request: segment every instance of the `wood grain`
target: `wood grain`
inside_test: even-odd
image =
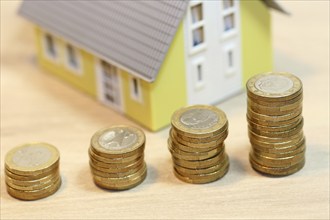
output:
[[[273,31],[275,62],[275,70],[293,72],[301,78],[304,84],[304,113],[305,123],[304,130],[307,140],[307,163],[301,172],[282,178],[273,178],[265,177],[253,171],[248,162],[249,145],[245,115],[246,111],[246,94],[242,93],[219,105],[227,114],[230,124],[226,145],[231,165],[229,172],[222,180],[206,185],[193,185],[184,183],[175,178],[172,172],[171,161],[166,145],[169,127],[156,133],[146,132],[147,141],[146,156],[149,175],[143,184],[129,191],[111,192],[100,189],[93,184],[88,164],[87,149],[91,135],[100,128],[115,124],[135,124],[121,115],[105,107],[37,67],[34,56],[33,31],[31,25],[16,15],[19,1],[1,1],[1,219],[128,219],[247,219],[329,219],[329,213],[329,1],[285,1],[279,2],[293,15],[287,16],[273,12]],[[49,142],[57,146],[61,153],[61,170],[63,185],[55,195],[42,200],[31,202],[23,202],[10,197],[6,192],[3,173],[5,152],[19,144],[33,140]]]

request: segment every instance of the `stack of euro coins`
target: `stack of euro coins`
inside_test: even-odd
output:
[[[60,188],[61,180],[59,169],[59,159],[60,161],[59,151],[52,145],[45,143],[28,143],[14,148],[8,152],[5,158],[5,180],[8,193],[15,198],[23,200],[35,200],[47,197],[55,193]]]
[[[176,111],[173,115],[171,121],[172,126],[168,140],[168,148],[172,156],[174,172],[177,178],[185,182],[197,184],[207,183],[215,181],[223,177],[227,172],[229,168],[229,160],[225,150],[224,141],[228,135],[228,122],[225,113],[216,107],[203,105],[196,105],[184,108],[183,108]]]
[[[263,73],[255,76],[248,80],[247,85],[247,94],[248,98],[247,103],[248,107],[247,112],[248,130],[250,141],[252,147],[249,156],[252,167],[256,170],[264,174],[274,176],[283,176],[292,174],[303,168],[305,161],[305,139],[303,131],[303,121],[302,110],[303,92],[302,83],[299,78],[289,73]]]
[[[143,131],[137,128],[123,125],[119,125],[103,129],[96,132],[91,139],[91,144],[89,149],[90,165],[91,170],[95,184],[102,188],[113,190],[126,190],[134,187],[140,184],[146,178],[147,172],[147,167],[144,160],[145,138]]]

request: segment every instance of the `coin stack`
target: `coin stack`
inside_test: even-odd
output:
[[[147,167],[144,161],[145,135],[141,129],[122,125],[102,129],[94,134],[91,140],[91,145],[89,149],[90,165],[91,170],[95,184],[100,187],[112,190],[124,190],[132,188],[140,184],[146,178],[147,172]]]
[[[225,150],[224,140],[225,140],[228,134],[228,122],[225,113],[217,108],[212,106],[200,105],[196,105],[177,110],[173,115],[171,121],[172,127],[168,141],[168,148],[171,153],[174,167],[174,173],[176,177],[185,182],[199,184],[212,182],[218,180],[226,174],[229,168],[229,160]]]
[[[8,193],[15,198],[23,200],[37,200],[51,195],[57,191],[61,184],[61,179],[59,171],[59,151],[52,145],[45,143],[29,143],[16,147],[8,152],[5,158],[5,180]]]
[[[248,106],[247,111],[247,116],[249,135],[252,148],[250,154],[250,162],[253,168],[258,171],[265,174],[275,176],[283,176],[292,174],[298,171],[304,166],[305,160],[305,138],[303,132],[303,124],[302,109],[303,91],[301,81],[295,76],[289,73],[264,73],[252,77],[247,83]]]

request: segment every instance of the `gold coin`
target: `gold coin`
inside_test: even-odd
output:
[[[290,113],[282,115],[268,115],[255,112],[248,107],[247,114],[249,118],[251,118],[264,121],[279,122],[287,121],[291,119],[293,119],[302,114],[302,108],[298,108],[295,110],[290,112]]]
[[[221,148],[223,144],[224,143],[220,143],[219,145],[208,148],[202,147],[204,148],[191,147],[183,145],[176,141],[175,138],[168,137],[168,141],[171,145],[177,149],[188,152],[195,153],[199,153],[208,152],[217,148]]]
[[[256,149],[262,152],[273,153],[287,153],[296,150],[302,146],[303,145],[305,145],[305,137],[303,136],[296,140],[291,140],[288,142],[276,143],[272,143],[268,145],[268,143],[262,143],[265,145],[263,146],[256,144],[255,144],[254,140],[250,140],[252,148],[255,149]]]
[[[147,169],[142,169],[143,172],[138,176],[134,178],[132,178],[128,181],[104,181],[99,179],[101,178],[95,178],[97,176],[94,176],[94,179],[95,184],[102,188],[113,190],[125,190],[130,189],[142,183],[146,177],[147,175]]]
[[[178,173],[176,169],[174,169],[174,173],[177,178],[185,182],[195,184],[203,184],[213,182],[221,178],[228,172],[229,168],[229,163],[227,166],[219,170],[212,173],[207,174],[203,175],[194,175],[196,176],[195,178],[184,176]]]
[[[257,152],[250,152],[250,158],[251,158],[259,164],[264,166],[273,167],[284,167],[291,166],[298,163],[305,158],[305,152],[302,152],[296,155],[288,157],[282,158],[274,158],[268,157],[258,154],[255,153]]]
[[[227,156],[225,152],[223,151],[217,155],[211,158],[204,160],[191,161],[187,160],[178,159],[172,156],[173,163],[180,166],[185,168],[196,169],[208,168],[209,167],[214,166],[222,162]]]
[[[256,99],[278,101],[289,100],[298,95],[302,88],[302,84],[299,78],[290,73],[278,72],[272,72],[266,73],[256,75],[248,80],[246,85],[249,96],[253,97]]]
[[[222,151],[224,150],[224,146],[218,147],[220,148],[215,148],[215,149],[208,152],[198,152],[194,153],[182,151],[178,149],[175,149],[169,142],[168,144],[168,148],[172,155],[178,159],[189,160],[203,160],[211,158],[218,154]]]
[[[100,176],[96,175],[92,176],[95,177],[93,178],[101,182],[106,182],[115,183],[117,184],[130,182],[131,180],[136,178],[137,177],[142,175],[147,168],[146,164],[144,162],[143,165],[141,169],[134,173],[126,176],[120,177],[107,177],[107,178]]]
[[[305,141],[305,138],[302,132],[301,135],[298,136],[289,140],[281,142],[276,142],[272,143],[265,141],[255,140],[257,139],[250,138],[250,143],[257,148],[259,148],[263,150],[267,150],[265,149],[272,150],[281,151],[281,150],[285,151],[287,150],[294,149],[298,146],[302,144],[301,143]]]
[[[172,132],[174,136],[182,140],[192,143],[198,143],[196,144],[203,143],[207,143],[211,142],[216,141],[222,138],[228,134],[228,127],[227,125],[223,131],[224,132],[219,133],[219,134],[207,137],[192,137],[186,136],[177,132],[173,129],[170,129],[170,132]]]
[[[293,103],[294,104],[289,104],[278,107],[276,106],[266,106],[258,104],[248,99],[247,102],[247,104],[251,110],[252,109],[255,112],[260,112],[264,114],[271,115],[277,115],[286,114],[290,112],[291,111],[293,111],[298,108],[302,108],[302,99],[297,102]]]
[[[298,133],[288,137],[270,137],[259,135],[255,133],[250,130],[249,129],[248,134],[250,138],[250,142],[252,138],[255,142],[255,140],[262,142],[273,143],[280,143],[287,142],[291,140],[300,140],[303,135],[303,131],[302,130],[298,132]]]
[[[301,90],[296,96],[289,100],[279,101],[277,101],[266,99],[255,98],[250,96],[248,92],[247,94],[248,96],[248,100],[254,103],[262,106],[273,107],[280,107],[289,106],[298,102],[301,102],[303,99],[303,90]]]
[[[144,159],[144,155],[141,155],[141,156],[137,158],[132,161],[128,162],[116,163],[105,163],[101,161],[99,161],[94,158],[90,156],[90,160],[97,166],[105,168],[121,168],[125,167],[130,166],[136,162]]]
[[[184,141],[185,143],[200,144],[207,144],[212,143],[219,142],[219,140],[224,140],[228,135],[228,130],[226,129],[221,133],[215,136],[204,138],[197,138],[187,137],[175,132],[175,130],[172,130],[173,136],[176,139]]]
[[[211,148],[217,146],[218,146],[224,142],[228,135],[228,133],[229,132],[225,131],[223,136],[220,138],[214,141],[211,141],[207,143],[195,143],[188,141],[183,140],[176,136],[175,136],[174,132],[171,137],[173,139],[174,139],[181,144],[184,145],[191,147],[198,148]]]
[[[102,188],[119,191],[122,190],[127,190],[135,187],[141,184],[145,179],[147,175],[147,169],[142,175],[133,180],[129,183],[119,185],[107,183],[99,182],[98,181],[94,179],[95,184]]]
[[[92,146],[90,146],[89,150],[92,151],[93,154],[98,156],[104,159],[105,160],[109,159],[110,160],[121,160],[119,159],[130,160],[128,159],[137,155],[140,155],[144,153],[145,146],[145,142],[142,146],[135,150],[131,152],[123,154],[109,154],[96,151],[94,147]]]
[[[291,130],[281,131],[273,131],[271,132],[265,131],[261,129],[255,129],[250,126],[248,126],[249,130],[258,135],[269,137],[287,137],[292,136],[296,134],[302,130],[303,126],[303,121],[301,121],[297,126],[290,129]]]
[[[145,142],[145,136],[142,130],[134,127],[122,125],[117,125],[119,126],[114,126],[97,131],[93,136],[91,140],[91,145],[93,149],[101,156],[107,157],[109,155],[117,155],[121,157],[133,155],[142,148]]]
[[[212,172],[207,173],[203,173],[195,174],[187,173],[183,172],[180,168],[178,169],[176,168],[180,166],[175,166],[173,167],[176,171],[178,173],[182,176],[187,177],[191,179],[197,179],[206,178],[213,175],[215,173],[221,170],[227,168],[229,164],[229,160],[228,157],[226,157],[221,164],[222,166],[218,167],[220,168]]]
[[[117,165],[106,167],[108,168],[97,166],[99,165],[95,164],[93,160],[90,160],[90,165],[93,169],[104,172],[109,173],[115,173],[126,172],[141,165],[144,161],[143,156],[142,158],[133,163],[126,166],[115,166]]]
[[[268,121],[256,118],[251,117],[248,113],[247,115],[247,119],[249,123],[252,122],[259,125],[266,126],[283,126],[291,124],[296,123],[303,118],[301,114],[294,118],[288,120],[282,121]]]
[[[195,105],[191,106],[177,110],[173,115],[171,121],[174,130],[179,133],[183,134],[184,136],[196,138],[197,137],[208,137],[216,135],[223,132],[228,122],[225,113],[216,107],[204,105]]]
[[[60,176],[59,175],[55,176],[51,179],[47,179],[49,180],[41,183],[38,183],[33,185],[29,185],[23,186],[25,185],[19,185],[15,184],[15,181],[6,176],[6,184],[12,188],[16,190],[26,191],[30,191],[41,190],[45,188],[46,188],[54,183],[60,179]]]
[[[106,158],[98,155],[91,149],[93,148],[89,148],[89,156],[98,161],[108,164],[115,164],[119,163],[121,164],[132,163],[134,162],[143,155],[143,152],[139,153],[136,154],[125,158],[124,157],[120,158],[121,157],[115,158]]]
[[[24,191],[20,190],[13,189],[13,188],[7,185],[6,184],[7,192],[13,197],[22,200],[35,200],[44,198],[49,196],[53,194],[60,188],[61,184],[61,178],[59,178],[56,182],[51,185],[50,185],[43,189],[39,190]]]
[[[136,167],[130,169],[130,170],[123,172],[117,172],[113,173],[103,172],[95,169],[91,167],[91,170],[92,174],[98,176],[108,178],[118,178],[130,175],[137,172],[138,171],[144,166],[144,163],[142,163]]]
[[[193,169],[182,167],[178,165],[174,164],[175,169],[180,173],[183,173],[182,175],[185,174],[193,174],[191,175],[200,174],[205,174],[212,173],[220,169],[226,165],[224,164],[227,164],[229,160],[228,156],[226,154],[226,158],[224,160],[217,164],[213,166],[205,168],[197,169]]]
[[[269,152],[269,150],[265,151],[259,149],[261,148],[255,148],[252,144],[252,149],[256,154],[263,155],[269,157],[275,158],[277,157],[279,158],[293,156],[302,152],[305,152],[305,144],[304,144],[297,147],[293,150],[284,152],[277,152],[275,151]]]
[[[21,180],[13,178],[10,174],[8,176],[9,170],[8,172],[5,168],[5,178],[6,182],[10,182],[16,185],[23,186],[28,186],[41,185],[48,182],[53,180],[55,179],[60,175],[59,170],[60,169],[55,170],[54,173],[50,174],[47,176],[43,177],[39,179],[27,180]]]
[[[276,126],[270,126],[260,125],[255,123],[251,121],[248,121],[248,124],[251,129],[257,130],[261,130],[267,132],[278,132],[287,131],[293,128],[294,128],[301,123],[304,123],[303,117],[299,117],[299,120],[294,122],[294,123],[284,125]]]
[[[297,172],[304,167],[305,161],[305,159],[304,159],[300,162],[294,165],[286,167],[279,168],[275,167],[270,167],[261,165],[256,162],[251,158],[250,159],[250,163],[253,169],[261,173],[272,176],[285,176],[290,175]]]
[[[29,181],[38,180],[40,179],[48,176],[59,171],[59,166],[55,167],[54,168],[54,169],[47,171],[47,172],[36,175],[18,175],[12,172],[6,168],[5,169],[5,174],[10,177],[17,180],[25,181]]]
[[[18,175],[29,176],[29,175],[33,176],[40,175],[49,171],[52,170],[59,165],[59,152],[55,146],[46,143],[38,142],[34,143],[30,143],[24,144],[14,148],[8,152],[5,158],[5,166],[7,170]]]

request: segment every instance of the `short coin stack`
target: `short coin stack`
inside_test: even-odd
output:
[[[90,163],[91,171],[93,175],[94,182],[100,187],[112,190],[124,190],[132,188],[140,184],[146,178],[147,172],[147,167],[144,161],[145,135],[141,129],[122,125],[102,129],[94,134],[91,140],[91,145],[89,149]]]
[[[225,140],[228,134],[228,122],[225,113],[217,108],[212,106],[196,105],[177,110],[173,115],[171,123],[172,127],[168,141],[168,148],[172,155],[175,175],[181,180],[190,183],[200,184],[207,183],[218,180],[226,174],[229,168],[229,160],[225,150],[224,140]]]
[[[44,143],[29,143],[17,147],[8,152],[5,159],[5,180],[8,193],[14,197],[23,200],[35,200],[44,198],[56,192],[59,188],[61,184],[61,179],[59,171],[59,151],[52,145]]]
[[[254,169],[262,173],[274,176],[283,176],[292,174],[298,171],[304,166],[305,160],[305,138],[302,130],[303,126],[302,108],[303,92],[301,81],[294,75],[287,73],[264,73],[252,77],[247,83],[248,107],[247,112],[247,116],[249,132],[249,136],[252,147],[250,154],[250,163]]]

